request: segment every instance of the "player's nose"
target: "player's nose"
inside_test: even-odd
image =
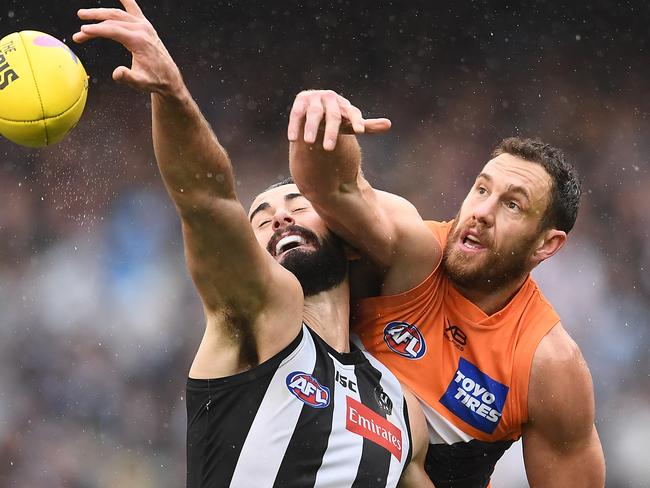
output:
[[[492,226],[494,222],[496,207],[496,203],[497,203],[495,198],[488,198],[476,204],[473,209],[473,217],[479,222],[483,224],[488,227]]]
[[[279,228],[284,227],[295,224],[294,218],[286,210],[280,209],[274,214],[272,223],[273,229],[276,230]]]

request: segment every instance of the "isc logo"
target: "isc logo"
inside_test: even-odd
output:
[[[410,359],[420,359],[426,352],[426,344],[422,335],[416,326],[405,322],[398,321],[387,324],[384,330],[384,341],[391,350],[403,357]]]
[[[330,392],[328,388],[322,385],[312,375],[299,371],[290,373],[287,377],[286,382],[288,388],[291,393],[303,402],[308,405],[315,408],[324,408],[328,406],[330,402]]]

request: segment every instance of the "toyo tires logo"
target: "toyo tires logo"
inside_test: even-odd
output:
[[[486,374],[475,365],[461,357],[456,371],[445,393],[440,399],[440,403],[462,420],[485,433],[492,434],[497,427],[502,417],[505,404],[509,391],[509,387]]]
[[[410,359],[420,359],[426,354],[426,344],[421,333],[415,325],[400,321],[389,322],[384,329],[384,341],[391,350],[401,356]]]
[[[316,378],[309,374],[301,371],[297,371],[289,374],[286,379],[286,385],[290,392],[300,400],[311,407],[318,408],[326,408],[330,403],[330,390],[326,387],[320,384]]]

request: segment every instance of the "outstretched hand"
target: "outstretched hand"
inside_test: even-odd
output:
[[[132,67],[120,66],[113,71],[113,79],[118,82],[124,83],[138,89],[165,94],[173,92],[182,85],[182,78],[176,65],[151,24],[145,17],[135,0],[120,0],[125,10],[113,8],[102,8],[80,9],[77,16],[84,21],[97,21],[98,23],[82,25],[79,32],[75,33],[72,38],[76,43],[82,43],[95,38],[104,38],[113,40],[123,45],[132,55]]]
[[[311,90],[301,92],[297,95],[290,113],[288,129],[288,140],[296,143],[301,137],[301,130],[304,142],[308,144],[314,144],[320,131],[324,124],[323,143],[323,149],[330,151],[335,149],[339,134],[381,133],[389,130],[392,122],[386,118],[380,118],[364,119],[361,111],[350,103],[347,99],[330,90]]]

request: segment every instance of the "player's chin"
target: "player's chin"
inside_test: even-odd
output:
[[[303,246],[298,246],[283,252],[279,255],[275,256],[275,259],[282,264],[285,260],[290,259],[294,259],[300,256],[305,257],[317,251],[312,245],[301,245]]]
[[[479,271],[483,268],[485,259],[487,258],[486,253],[466,252],[457,249],[449,254],[446,261],[446,267],[455,271],[459,274],[466,275],[472,275]]]

